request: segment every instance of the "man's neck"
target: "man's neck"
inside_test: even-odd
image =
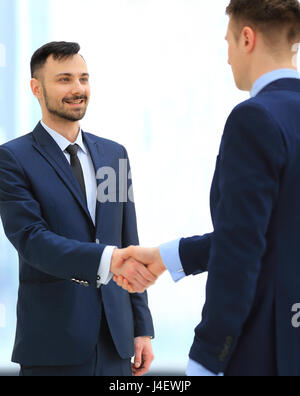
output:
[[[78,136],[80,129],[80,125],[78,121],[74,122],[61,119],[58,119],[54,120],[49,117],[43,116],[42,120],[45,125],[46,125],[50,128],[64,137],[72,143],[74,143],[76,140]]]
[[[252,88],[254,84],[259,78],[268,73],[276,70],[283,69],[289,69],[297,71],[297,67],[296,67],[289,61],[285,62],[281,62],[275,63],[270,62],[268,65],[267,63],[264,65],[262,64],[251,73],[251,85],[250,89]]]

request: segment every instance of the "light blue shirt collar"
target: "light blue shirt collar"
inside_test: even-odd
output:
[[[252,88],[250,93],[252,98],[253,97],[254,97],[262,90],[268,85],[277,80],[285,78],[289,78],[300,79],[300,75],[298,71],[291,69],[278,69],[265,74],[258,79],[254,84]]]
[[[41,124],[46,131],[47,131],[57,144],[63,152],[65,151],[68,146],[72,143],[63,136],[49,127],[42,121],[41,120]],[[82,136],[82,132],[81,127],[77,138],[74,144],[77,144],[82,151],[87,154],[88,153],[86,148],[83,142]]]

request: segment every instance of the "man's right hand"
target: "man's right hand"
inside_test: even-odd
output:
[[[122,277],[126,279],[130,285],[130,291],[137,293],[143,293],[148,288],[155,283],[158,277],[150,272],[145,265],[136,260],[132,258],[128,250],[129,249],[115,249],[112,256],[111,265],[110,271],[114,274],[115,277]]]
[[[160,254],[159,248],[143,248],[139,246],[131,246],[122,250],[122,258],[128,260],[123,264],[129,272],[130,270],[132,277],[137,268],[140,269],[137,264],[143,263],[148,273],[155,277],[155,280],[165,272],[166,268]],[[129,277],[120,272],[119,275],[115,274],[114,281],[121,287],[131,293],[135,293],[140,292],[131,281]],[[138,280],[140,284],[144,286],[144,290],[153,285],[155,282],[150,281],[150,277],[146,279],[141,279],[145,273],[144,269],[141,273],[140,271]]]

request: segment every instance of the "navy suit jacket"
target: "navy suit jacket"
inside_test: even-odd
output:
[[[108,245],[122,247],[139,244],[138,238],[135,209],[134,204],[130,200],[126,203],[118,202],[97,203],[96,227],[93,223],[79,185],[67,160],[57,144],[39,123],[33,132],[10,142],[0,147],[0,213],[6,235],[19,253],[20,284],[18,297],[16,338],[12,361],[28,366],[53,366],[82,364],[91,356],[98,341],[103,306],[116,348],[122,358],[131,358],[134,354],[134,336],[154,336],[153,324],[147,301],[147,293],[131,295],[118,287],[113,281],[97,290],[97,273],[104,248]],[[119,159],[128,159],[126,150],[117,143],[83,132],[83,139],[90,152],[96,172],[102,167],[112,167],[119,177]],[[117,182],[116,190],[118,199],[119,182]]]
[[[182,239],[180,245],[180,255],[186,275],[208,271],[206,298],[202,321],[196,329],[196,334],[190,357],[215,373],[223,372],[227,375],[267,375],[300,376],[300,329],[292,326],[292,306],[300,301],[300,81],[295,79],[281,79],[269,85],[255,97],[237,106],[229,116],[222,139],[211,191],[211,209],[214,232],[200,237]]]

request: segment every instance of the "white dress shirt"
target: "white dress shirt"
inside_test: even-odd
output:
[[[70,155],[65,151],[70,144],[76,144],[80,147],[77,154],[81,164],[83,172],[86,190],[87,201],[88,209],[95,226],[96,223],[96,215],[97,193],[97,185],[96,174],[91,156],[82,139],[82,131],[80,130],[76,142],[72,143],[63,136],[46,125],[41,120],[41,124],[61,149],[70,164]],[[98,287],[108,284],[111,279],[112,279],[113,275],[110,271],[111,259],[113,251],[116,248],[108,245],[104,250],[101,258],[98,273],[98,282],[97,280]]]

